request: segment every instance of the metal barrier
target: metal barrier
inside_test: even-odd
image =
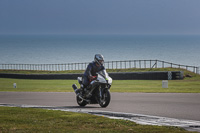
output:
[[[197,74],[200,74],[199,71],[199,67],[194,66],[182,65],[168,62],[157,60],[127,60],[123,61],[108,61],[104,63],[105,67],[108,69],[120,69],[139,68],[176,68],[180,68],[188,70]],[[57,64],[0,64],[0,70],[32,70],[49,71],[57,71],[76,70],[85,70],[89,62],[84,62],[86,63],[75,63]]]
[[[109,73],[109,75],[115,80],[182,80],[183,78],[183,71],[154,71],[150,72],[127,72]],[[83,73],[69,74],[18,74],[0,73],[0,78],[8,78],[25,79],[72,79],[74,80],[78,78],[76,77],[80,77],[83,76]]]

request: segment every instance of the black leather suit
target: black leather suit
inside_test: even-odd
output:
[[[102,66],[97,66],[95,62],[93,62],[89,63],[89,65],[87,67],[87,68],[84,73],[83,80],[83,84],[86,88],[88,86],[90,82],[89,77],[93,76],[97,76],[96,72],[98,72],[105,69],[104,66],[100,65]]]

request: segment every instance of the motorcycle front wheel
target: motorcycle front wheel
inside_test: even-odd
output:
[[[102,99],[101,97],[100,99],[99,102],[100,100],[99,105],[102,107],[107,107],[109,105],[111,97],[109,90],[106,89],[103,93],[102,95]]]
[[[76,98],[78,105],[83,107],[88,104],[87,103],[87,102],[79,97],[80,96],[76,96]]]

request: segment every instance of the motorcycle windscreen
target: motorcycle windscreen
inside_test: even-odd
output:
[[[108,76],[108,72],[107,74],[106,70],[101,70],[103,71],[99,71],[98,73],[105,78],[109,77]]]

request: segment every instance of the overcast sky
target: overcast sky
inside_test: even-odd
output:
[[[200,0],[0,0],[0,34],[73,34],[200,34]]]

